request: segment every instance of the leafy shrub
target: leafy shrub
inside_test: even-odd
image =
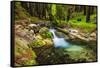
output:
[[[48,32],[41,34],[43,38],[52,38],[52,33],[51,32]]]
[[[42,27],[44,28],[41,28],[39,32],[42,37],[45,38],[51,38],[52,37],[52,33],[48,31],[50,30],[46,27]]]

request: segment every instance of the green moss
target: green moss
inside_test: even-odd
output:
[[[44,38],[52,38],[52,33],[50,32],[46,32],[40,35]]]
[[[46,45],[44,44],[46,43],[41,40],[36,40],[34,43],[35,46],[41,46]]]
[[[79,29],[83,31],[84,32],[90,32],[94,29],[96,28],[96,24],[90,23],[86,23],[82,22],[78,23],[71,23],[73,22],[70,23],[72,27],[71,28]]]
[[[39,30],[40,35],[44,38],[51,38],[52,37],[52,33],[48,31],[50,30],[46,27],[44,27]]]
[[[17,66],[26,65],[36,65],[37,64],[36,60],[35,60],[37,56],[36,55],[34,51],[30,48],[28,46],[26,42],[28,42],[24,40],[24,39],[16,37],[15,41],[16,39],[15,44],[15,62],[16,66],[19,65]]]
[[[91,15],[90,18],[90,22],[86,23],[86,16],[85,16],[81,13],[77,14],[76,13],[76,17],[73,17],[73,18],[69,20],[69,24],[71,24],[71,28],[76,28],[80,29],[85,32],[90,32],[94,29],[96,28],[96,24],[94,24],[96,21],[96,14]]]
[[[45,45],[46,43],[42,40],[38,39],[36,40],[29,44],[31,45],[28,45],[32,47],[32,48],[36,47],[40,47]]]
[[[52,33],[51,32],[47,32],[46,35],[47,38],[51,38],[52,37]]]

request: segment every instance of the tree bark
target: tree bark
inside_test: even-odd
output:
[[[90,22],[90,6],[87,6],[86,9],[86,22]]]

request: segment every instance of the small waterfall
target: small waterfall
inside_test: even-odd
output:
[[[56,38],[58,37],[55,35],[55,31],[57,30],[54,29],[50,29],[50,33],[51,31],[55,39]]]
[[[51,31],[54,37],[53,40],[55,48],[56,47],[61,47],[62,48],[69,47],[69,43],[67,41],[66,42],[64,38],[60,38],[56,36],[55,31],[57,30],[53,29],[50,29],[50,33]]]

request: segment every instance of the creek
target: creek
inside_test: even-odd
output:
[[[68,50],[77,51],[83,49],[83,47],[81,46],[72,44],[67,41],[62,37],[63,38],[59,38],[55,33],[56,31],[57,30],[53,29],[48,30],[53,34],[53,40],[55,49],[56,48],[67,48]]]

